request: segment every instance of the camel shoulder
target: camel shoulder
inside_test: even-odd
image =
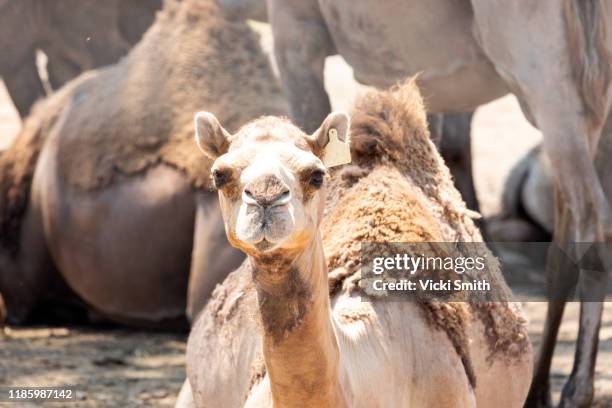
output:
[[[266,375],[259,332],[259,324],[256,293],[251,278],[251,267],[247,259],[240,267],[228,275],[224,281],[216,287],[208,303],[197,319],[190,334],[187,346],[187,375],[195,396],[197,405],[214,406],[240,406],[253,387]]]

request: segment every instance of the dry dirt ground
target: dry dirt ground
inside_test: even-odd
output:
[[[0,341],[0,387],[9,385],[76,386],[78,401],[68,406],[172,406],[184,377],[184,362],[185,336],[117,329],[50,327],[8,327]],[[484,214],[491,215],[498,210],[502,183],[512,164],[542,137],[523,119],[515,99],[508,96],[480,108],[474,118],[474,148],[476,183]],[[597,407],[612,406],[612,302],[605,306],[604,319],[600,336],[600,348],[596,376]],[[571,368],[578,317],[578,304],[569,304],[561,331],[552,371],[555,399]],[[331,94],[334,108],[349,110],[353,99],[363,89],[354,85],[351,71],[337,56],[329,59],[327,66],[326,85]],[[0,149],[6,147],[19,130],[20,122],[0,82]],[[524,304],[529,319],[531,339],[537,347],[542,329],[546,306],[542,301]],[[0,406],[16,406],[1,402]],[[269,48],[269,42],[263,42]]]
[[[136,407],[149,406],[172,407],[184,378],[185,336],[161,333],[139,332],[134,330],[52,327],[39,327],[17,328],[6,328],[4,338],[0,337],[0,387],[19,386],[62,386],[75,390],[76,401],[46,404],[50,406],[64,405],[71,407]],[[0,398],[0,406],[23,406],[27,405],[4,402]]]

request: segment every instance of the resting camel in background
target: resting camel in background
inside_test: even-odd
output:
[[[139,41],[142,35],[153,22],[156,11],[160,9],[162,0],[52,0],[0,0],[0,74],[21,117],[26,117],[35,101],[46,96],[46,90],[36,64],[36,52],[40,49],[47,57],[47,73],[49,86],[54,90],[84,71],[116,62],[129,51],[131,47]]]
[[[543,150],[541,145],[537,145],[526,153],[511,169],[504,183],[500,213],[492,217],[487,221],[492,241],[511,242],[550,241],[554,228],[554,186],[551,165]],[[601,163],[595,164],[602,181],[602,186],[607,193],[607,184],[600,171]],[[601,139],[598,149],[597,156],[601,156],[605,140]]]
[[[494,241],[548,241],[554,230],[554,192],[553,167],[544,152],[541,145],[537,145],[528,152],[513,166],[504,184],[501,213],[489,220],[488,224],[491,228],[491,236]],[[612,138],[608,132],[604,132],[598,146],[595,158],[595,167],[605,193],[608,200],[612,202],[612,163],[610,159],[612,155]]]
[[[481,241],[481,236],[451,180],[448,171],[429,138],[423,103],[413,80],[394,90],[369,93],[356,104],[350,136],[348,115],[332,112],[312,135],[308,135],[287,120],[269,116],[251,122],[231,135],[211,113],[201,112],[195,118],[197,145],[214,161],[212,171],[229,241],[249,258],[218,287],[193,328],[187,345],[187,379],[176,407],[359,407],[521,407],[528,392],[533,357],[519,305],[507,302],[440,302],[436,300],[387,301],[365,291],[362,282],[361,250],[363,242],[403,242]],[[328,171],[325,166],[326,148],[334,136],[350,143],[353,164]],[[488,279],[505,300],[509,294],[496,259],[491,256],[480,278]],[[484,244],[472,250],[490,255]],[[476,256],[469,249],[460,256]]]
[[[433,112],[467,112],[510,91],[516,95],[526,116],[544,135],[543,149],[552,162],[556,189],[555,244],[563,247],[572,242],[603,243],[612,240],[612,212],[593,163],[593,158],[606,121],[610,121],[610,47],[612,40],[612,11],[607,3],[599,0],[578,0],[511,2],[500,0],[477,0],[459,2],[452,0],[415,1],[393,0],[383,3],[371,0],[270,0],[269,15],[274,35],[275,53],[283,86],[290,102],[292,117],[300,127],[312,132],[329,112],[331,106],[323,85],[323,65],[326,56],[339,52],[353,68],[356,79],[365,84],[383,87],[420,72],[419,81],[429,110]],[[577,283],[582,299],[579,336],[572,373],[563,391],[561,405],[569,407],[589,405],[593,397],[593,380],[603,299],[608,273],[580,270],[580,280],[574,269],[550,259],[548,271],[553,298],[562,300]],[[564,302],[550,302],[542,348],[529,401],[530,407],[550,404],[549,368]],[[600,245],[598,251],[606,270],[612,270],[612,255]],[[583,255],[570,246],[571,257],[579,258]],[[574,282],[570,286],[555,283]]]
[[[48,298],[64,298],[68,290],[104,319],[126,324],[153,328],[185,327],[186,315],[195,317],[216,284],[241,262],[244,257],[227,243],[216,197],[211,191],[209,166],[193,148],[193,113],[204,108],[216,113],[234,129],[263,114],[284,114],[288,108],[256,35],[245,23],[226,21],[212,0],[167,0],[153,25],[134,49],[116,65],[83,74],[37,106],[11,147],[0,155],[0,292],[5,302],[10,323],[24,322],[35,307]]]

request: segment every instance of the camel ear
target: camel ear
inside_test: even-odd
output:
[[[331,112],[326,118],[321,125],[310,137],[313,148],[318,151],[324,149],[329,142],[329,132],[333,129],[335,129],[339,140],[343,142],[347,142],[347,138],[349,126],[349,117],[347,113],[343,112]]]
[[[310,142],[315,154],[322,159],[326,167],[332,167],[343,164],[350,163],[349,127],[350,121],[348,114],[344,112],[332,112],[326,118],[321,125],[310,137]]]
[[[231,135],[223,128],[215,116],[211,113],[202,111],[197,113],[195,116],[194,123],[196,132],[195,135],[195,139],[201,151],[213,160],[227,152],[229,148]]]

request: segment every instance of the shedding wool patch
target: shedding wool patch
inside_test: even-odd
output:
[[[330,273],[329,284],[331,293],[359,290],[361,249],[361,242],[481,242],[482,238],[452,181],[449,171],[429,137],[422,100],[413,79],[388,91],[372,91],[357,102],[352,121],[351,138],[353,164],[333,171],[329,185],[325,216],[321,226],[324,248]],[[437,302],[421,298],[419,302],[426,320],[434,327],[445,332],[461,358],[470,381],[475,384],[466,335],[466,328],[471,319],[479,319],[483,324],[491,355],[501,353],[513,358],[529,347],[524,319],[511,302],[484,302],[474,305],[463,302]],[[483,256],[490,262],[483,271],[472,270],[469,277],[489,280],[498,299],[511,299],[511,293],[504,280],[498,262],[483,245],[466,245],[459,249],[463,256]]]

